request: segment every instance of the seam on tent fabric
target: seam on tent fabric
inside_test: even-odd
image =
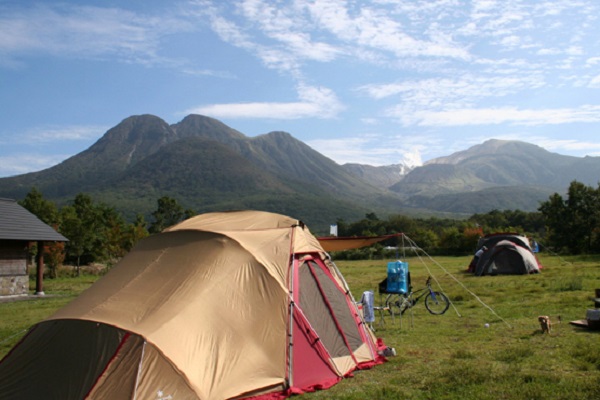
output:
[[[244,243],[239,240],[235,237],[230,235],[231,232],[249,232],[254,231],[259,232],[263,231],[284,230],[291,229],[292,232],[290,246],[290,254],[292,254],[293,249],[292,249],[294,237],[294,228],[298,226],[296,225],[290,227],[267,228],[248,230],[238,229],[240,230],[222,230],[222,231],[203,229],[196,229],[190,228],[173,230],[168,232],[182,232],[186,231],[193,232],[203,232],[221,236],[237,244],[240,248],[245,250],[257,263],[262,265],[262,262],[255,257],[252,249],[245,246]],[[266,267],[266,272],[275,279],[275,280],[284,291],[289,291],[289,286],[287,289],[281,282],[281,278],[275,275]]]
[[[189,381],[187,375],[180,370],[171,360],[156,344],[152,342],[147,340],[143,335],[138,335],[144,339],[145,344],[149,344],[153,350],[162,356],[164,362],[166,362],[176,373],[180,377],[191,392],[199,398],[197,393],[193,385]]]
[[[263,399],[268,400],[280,400],[285,399],[291,397],[286,393],[289,393],[290,389],[284,387],[282,390],[269,392],[267,390],[272,390],[282,386],[282,384],[279,383],[245,392],[240,394],[232,399],[247,400],[259,400]],[[264,390],[268,392],[255,395],[251,394],[258,391],[262,391]]]
[[[147,343],[147,341],[145,338],[143,344],[142,348],[142,352],[138,365],[135,383],[134,386],[133,400],[137,400],[137,391],[139,383],[140,375],[141,375],[142,367],[145,355],[145,351]]]
[[[91,386],[89,390],[83,398],[87,399],[91,393],[98,383],[100,379],[111,365],[113,361],[117,356],[127,340],[130,338],[131,334],[130,332],[126,332],[126,333],[116,349],[112,356],[106,364],[104,368],[100,374],[98,374],[95,381]],[[101,324],[98,321],[97,324]]]
[[[197,393],[193,385],[189,381],[187,375],[180,370],[176,365],[174,365],[170,358],[160,349],[161,348],[151,341],[148,341],[146,337],[139,335],[144,341],[145,345],[148,344],[152,347],[153,351],[154,351],[161,355],[163,359],[176,373],[183,381],[191,392],[199,398]]]
[[[339,333],[342,337],[345,345],[349,352],[352,359],[357,366],[359,361],[357,360],[345,334],[340,325],[338,320],[328,299],[324,295],[324,291],[320,282],[313,269],[313,266],[309,263],[305,263],[309,268],[309,270],[316,282],[322,297],[332,317],[336,327]]]

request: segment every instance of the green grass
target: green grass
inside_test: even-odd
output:
[[[0,357],[2,357],[17,343],[29,327],[51,315],[57,310],[72,300],[84,290],[90,286],[99,276],[83,275],[77,278],[67,277],[63,277],[56,279],[44,279],[44,291],[46,295],[40,298],[36,296],[30,296],[31,299],[20,301],[0,303]],[[35,293],[35,280],[30,280],[30,293]]]
[[[600,398],[600,333],[571,326],[569,321],[585,318],[587,308],[593,308],[594,288],[600,288],[600,257],[561,258],[541,255],[540,259],[544,267],[541,274],[524,276],[477,277],[464,273],[470,257],[436,257],[433,261],[408,258],[414,288],[422,287],[429,273],[435,276],[454,304],[443,316],[431,316],[420,301],[412,310],[412,324],[410,310],[401,320],[385,317],[385,325],[375,322],[376,335],[384,339],[387,345],[397,349],[398,354],[383,365],[361,372],[328,390],[305,395],[306,399],[510,399],[579,399]],[[378,261],[345,261],[337,264],[357,299],[364,290],[376,290],[379,281],[385,277],[386,260]],[[554,323],[551,335],[542,335],[537,320],[538,315],[549,315]]]
[[[600,398],[600,333],[571,326],[569,321],[585,318],[587,308],[593,308],[594,289],[600,288],[600,256],[562,258],[540,255],[544,268],[541,274],[525,276],[475,277],[464,273],[470,257],[436,257],[434,261],[409,258],[413,287],[420,288],[431,272],[454,304],[443,316],[430,316],[421,300],[412,310],[412,323],[410,311],[401,320],[387,316],[383,325],[379,319],[375,322],[376,334],[388,345],[397,349],[398,355],[384,364],[369,370],[355,372],[354,376],[327,390],[303,395],[303,399],[382,399],[583,399]],[[0,304],[0,358],[16,343],[28,327],[47,316],[72,299],[97,278],[90,275],[77,278],[63,278],[45,281],[45,291],[48,296],[43,299]],[[336,264],[346,279],[356,299],[366,290],[376,290],[379,282],[385,278],[387,260],[375,261],[341,261]],[[541,335],[537,315],[549,315],[554,323],[551,335]]]

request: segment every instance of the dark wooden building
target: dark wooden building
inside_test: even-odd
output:
[[[20,296],[28,294],[29,284],[29,278],[27,268],[28,250],[31,243],[37,242],[39,249],[43,249],[44,242],[64,242],[69,240],[46,224],[20,205],[14,200],[0,198],[0,296]],[[43,294],[43,252],[39,251],[36,260],[38,275],[36,286],[36,294]]]

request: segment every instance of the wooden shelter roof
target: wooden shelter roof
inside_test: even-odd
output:
[[[11,199],[0,198],[0,240],[46,241],[59,241],[64,242],[69,240],[53,229],[15,201]]]

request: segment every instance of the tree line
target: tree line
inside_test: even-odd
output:
[[[128,222],[112,207],[94,201],[88,194],[80,193],[68,204],[59,209],[55,203],[44,198],[39,190],[33,188],[19,204],[70,240],[65,243],[57,243],[47,244],[44,249],[44,257],[49,276],[54,277],[58,266],[64,263],[75,266],[79,275],[80,266],[95,263],[102,263],[110,266],[130,251],[137,242],[150,234],[157,233],[169,226],[191,217],[196,214],[193,210],[185,209],[174,199],[166,196],[157,200],[157,208],[151,215],[152,219],[149,223],[142,214],[137,215],[133,222]],[[33,248],[32,253],[37,252],[38,248]]]
[[[526,212],[519,210],[495,210],[482,214],[475,214],[463,220],[433,218],[412,218],[400,215],[393,215],[384,220],[380,219],[373,213],[367,214],[364,219],[351,223],[341,220],[337,220],[339,236],[362,236],[385,235],[403,232],[422,249],[432,254],[465,255],[475,251],[478,239],[486,234],[498,232],[509,232],[520,233],[541,244],[542,249],[561,254],[581,254],[600,253],[600,183],[596,189],[573,180],[570,185],[565,196],[555,193],[546,201],[541,202],[536,212]],[[381,255],[386,246],[401,247],[400,239],[394,238],[377,246],[336,254],[336,257],[365,258]]]
[[[336,259],[359,259],[380,257],[393,255],[397,248],[401,249],[415,245],[432,255],[464,255],[473,254],[476,250],[478,239],[488,233],[503,232],[510,232],[523,234],[539,242],[545,237],[546,228],[543,215],[539,212],[526,212],[518,210],[494,210],[484,214],[474,214],[468,218],[461,220],[432,217],[428,218],[413,218],[402,215],[393,215],[385,219],[380,219],[373,213],[369,213],[362,220],[350,223],[338,219],[338,236],[369,236],[392,235],[398,233],[403,233],[405,237],[399,236],[393,237],[370,247],[336,253]]]
[[[338,236],[368,236],[404,233],[421,248],[432,254],[465,255],[474,252],[479,237],[493,232],[517,232],[534,239],[545,248],[557,253],[579,254],[600,252],[600,185],[595,189],[574,180],[570,185],[565,197],[557,193],[551,195],[547,201],[541,202],[537,211],[531,212],[516,210],[495,210],[460,220],[447,218],[415,218],[403,215],[392,215],[382,220],[374,213],[368,213],[362,220],[351,222],[337,220]],[[126,254],[141,239],[195,215],[196,211],[183,208],[175,199],[165,196],[157,200],[157,208],[151,215],[151,220],[147,222],[143,215],[137,215],[133,222],[128,222],[112,207],[96,202],[87,194],[80,193],[68,205],[58,208],[55,203],[44,198],[40,191],[34,188],[18,203],[68,238],[69,242],[49,245],[44,249],[46,262],[51,272],[62,263],[76,266],[78,272],[80,266],[93,263],[113,264]],[[368,248],[335,254],[337,258],[369,258],[381,256],[387,246],[397,247],[402,245],[399,238],[394,238]]]

